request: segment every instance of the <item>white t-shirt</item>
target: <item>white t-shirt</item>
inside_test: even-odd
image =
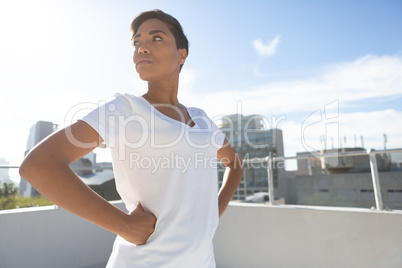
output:
[[[169,117],[160,112],[144,98],[126,94],[119,94],[113,99],[82,118],[100,134],[111,151],[117,189],[128,211],[133,211],[140,201],[145,210],[154,214],[157,219],[155,230],[144,245],[137,246],[117,236],[107,267],[187,267],[215,267],[212,241],[219,219],[218,203],[217,160],[217,150],[222,146],[225,136],[203,110],[195,107],[188,107],[187,111],[196,125],[192,127]]]

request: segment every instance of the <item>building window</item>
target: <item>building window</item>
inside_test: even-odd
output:
[[[388,196],[388,200],[391,202],[402,202],[402,190],[388,190],[387,192]]]
[[[375,199],[374,194],[374,190],[372,189],[361,189],[360,192],[360,201],[366,201],[373,202]]]
[[[328,189],[320,189],[318,194],[319,198],[319,199],[324,200],[329,200],[330,196],[329,191]]]
[[[355,190],[353,189],[340,189],[336,191],[337,195],[337,199],[341,201],[356,201],[357,199],[357,195]]]

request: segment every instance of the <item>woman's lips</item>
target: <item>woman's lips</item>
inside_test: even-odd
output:
[[[141,66],[146,65],[151,63],[153,62],[147,59],[143,58],[144,59],[139,59],[137,62],[137,66]]]

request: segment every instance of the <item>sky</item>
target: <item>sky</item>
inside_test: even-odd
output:
[[[0,126],[0,158],[5,158],[10,164],[19,165],[23,159],[30,127],[40,120],[53,122],[62,127],[67,126],[76,116],[77,107],[85,103],[93,105],[109,99],[117,92],[141,95],[146,92],[147,85],[137,77],[132,60],[129,26],[133,18],[140,12],[157,8],[169,13],[179,20],[190,42],[189,55],[181,73],[178,99],[186,106],[203,108],[213,120],[225,114],[241,113],[245,115],[262,114],[267,128],[280,128],[283,132],[285,156],[294,156],[298,152],[343,147],[357,147],[384,149],[384,133],[387,137],[386,148],[402,148],[402,1],[342,0],[312,1],[303,0],[283,1],[276,0],[222,1],[165,1],[161,0],[137,1],[120,0],[110,1],[95,0],[43,1],[0,0]],[[111,160],[105,150],[96,149],[99,161]]]

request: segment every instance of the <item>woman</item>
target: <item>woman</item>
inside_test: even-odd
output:
[[[134,49],[133,60],[139,77],[148,82],[148,91],[139,97],[128,94],[119,95],[70,126],[53,134],[33,149],[27,156],[20,168],[20,174],[45,196],[61,207],[118,235],[107,267],[215,267],[212,242],[219,218],[223,214],[241,179],[243,171],[242,160],[223,134],[202,109],[186,107],[177,100],[179,74],[188,54],[188,42],[178,21],[171,16],[159,10],[142,13],[132,21],[131,27]],[[101,144],[105,143],[111,150],[117,189],[130,214],[125,213],[111,205],[87,187],[68,166]],[[226,166],[223,185],[218,194],[217,183],[216,157]]]

